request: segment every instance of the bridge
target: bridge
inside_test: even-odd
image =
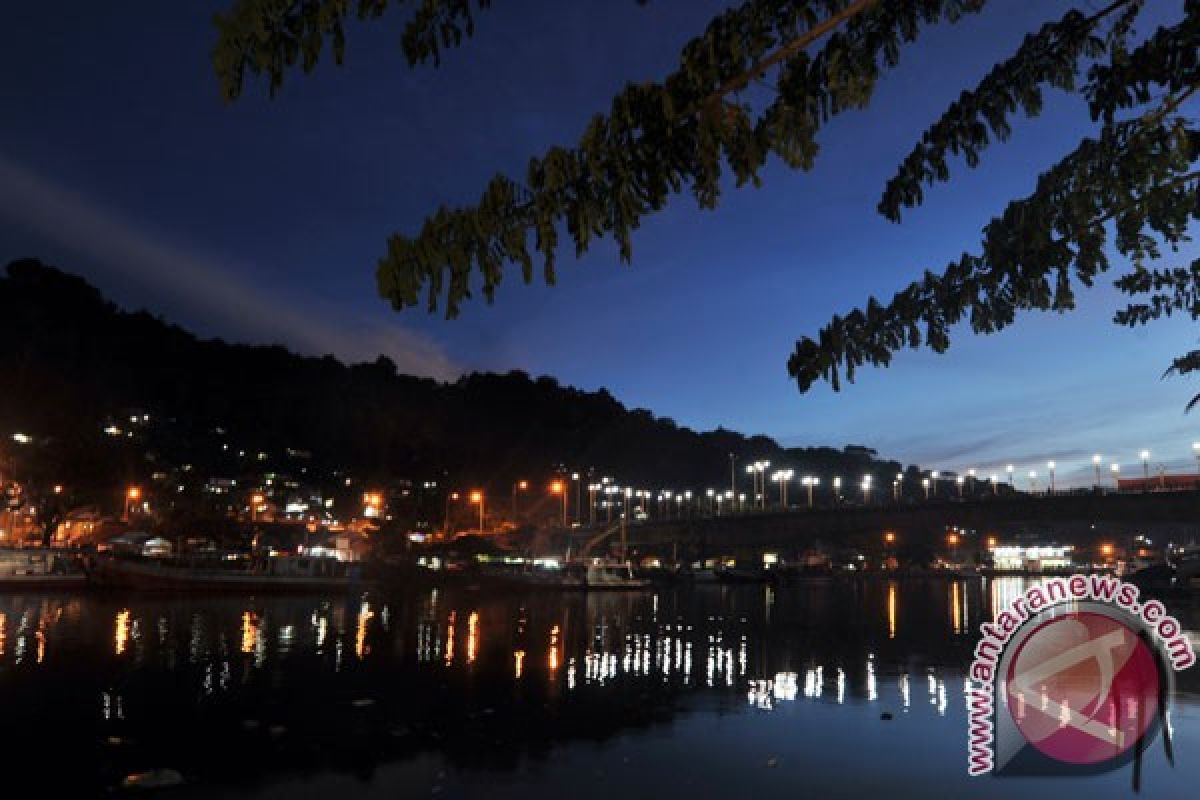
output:
[[[981,544],[990,536],[1002,542],[1033,540],[1086,546],[1104,541],[1122,543],[1140,534],[1159,544],[1200,542],[1200,491],[1151,492],[1065,493],[1052,496],[1002,495],[962,501],[942,500],[742,513],[630,523],[626,534],[630,546],[644,552],[662,552],[674,547],[693,552],[738,554],[773,549],[800,550],[820,542],[824,546],[878,547],[887,531],[895,534],[896,541],[905,545],[920,543],[936,548],[944,547],[948,530],[956,528],[964,532],[964,546],[972,546],[972,536]]]

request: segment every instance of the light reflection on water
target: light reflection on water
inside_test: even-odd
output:
[[[458,770],[511,770],[525,758],[541,758],[548,747],[569,755],[586,739],[634,736],[648,725],[667,725],[680,738],[705,715],[747,715],[739,729],[690,745],[715,755],[768,735],[767,715],[792,721],[789,735],[809,744],[824,765],[850,764],[804,707],[875,725],[884,711],[920,727],[914,735],[950,754],[939,769],[957,777],[965,739],[965,678],[978,625],[1025,588],[1023,578],[993,580],[820,582],[787,588],[708,587],[639,594],[502,594],[440,589],[349,597],[209,598],[0,596],[0,704],[6,718],[0,743],[35,763],[52,758],[29,744],[50,736],[84,762],[64,780],[110,786],[127,772],[165,766],[183,770],[198,787],[278,779],[298,770],[373,771],[440,753]],[[1200,740],[1193,675],[1183,674],[1173,723],[1184,740]],[[885,751],[852,755],[861,770],[888,764]],[[1185,625],[1196,631],[1196,610],[1177,610]]]

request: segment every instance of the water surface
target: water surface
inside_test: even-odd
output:
[[[1024,586],[1018,578],[987,582],[917,580],[811,583],[789,588],[714,586],[612,594],[500,593],[430,589],[332,597],[0,596],[0,738],[9,768],[29,773],[46,789],[109,790],[131,773],[162,767],[180,771],[187,782],[170,793],[179,797],[338,798],[450,797],[555,798],[658,797],[683,790],[690,797],[1039,797],[1131,797],[1129,770],[1085,779],[968,779],[964,677],[980,622]],[[1200,674],[1180,675],[1171,715],[1175,765],[1158,745],[1145,754],[1141,793],[1149,798],[1194,797],[1200,770]],[[1174,609],[1192,632],[1200,628],[1197,609]]]

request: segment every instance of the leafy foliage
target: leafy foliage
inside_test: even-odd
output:
[[[885,304],[874,299],[797,344],[787,366],[802,392],[824,379],[836,389],[862,365],[888,365],[897,350],[927,346],[940,353],[950,345],[950,327],[967,319],[975,333],[991,333],[1011,325],[1021,310],[1072,310],[1076,291],[1110,269],[1107,246],[1136,266],[1133,280],[1116,284],[1127,293],[1158,292],[1116,316],[1122,324],[1142,324],[1190,304],[1195,280],[1180,271],[1146,273],[1144,264],[1185,240],[1190,222],[1200,216],[1197,127],[1182,108],[1200,85],[1200,0],[1181,0],[1182,19],[1133,44],[1146,0],[1111,0],[1101,8],[1073,9],[1034,33],[931,125],[885,187],[877,210],[892,221],[923,202],[927,188],[947,180],[956,157],[974,168],[989,145],[1010,137],[1014,114],[1039,115],[1047,88],[1084,95],[1097,129],[1039,179],[1032,194],[1013,202],[984,228],[979,255],[964,254],[939,273],[929,271]],[[628,86],[613,99],[607,113],[595,115],[575,145],[556,147],[531,161],[522,180],[497,175],[474,207],[436,210],[415,235],[393,234],[377,269],[378,290],[397,310],[420,304],[454,317],[476,283],[490,303],[508,265],[519,264],[525,282],[532,281],[537,258],[546,283],[554,283],[559,239],[565,230],[579,256],[601,237],[613,237],[623,261],[632,259],[632,235],[645,217],[661,209],[676,195],[688,190],[704,210],[716,207],[726,168],[739,186],[759,183],[761,169],[772,155],[796,169],[810,170],[818,154],[817,132],[835,115],[868,105],[881,74],[897,64],[902,46],[915,41],[924,26],[980,11],[987,0],[748,0],[717,17],[682,50],[678,67],[661,81]],[[275,89],[285,69],[301,58],[309,70],[329,38],[340,61],[349,0],[241,0],[232,14],[219,20],[218,72],[229,96],[236,96],[245,68],[268,73]],[[428,1],[410,24],[404,47],[412,64],[433,57],[471,32],[470,3]],[[772,77],[773,96],[762,102],[741,92]],[[387,0],[358,0],[359,16],[381,15]],[[1200,350],[1175,362],[1177,373],[1200,369]]]
[[[1034,193],[1014,203],[984,228],[981,254],[963,256],[939,274],[927,273],[884,305],[871,298],[865,309],[835,317],[814,339],[801,339],[788,364],[802,392],[822,378],[838,388],[842,374],[850,381],[861,364],[887,365],[897,350],[925,345],[940,353],[949,347],[949,328],[967,317],[975,333],[990,333],[1011,325],[1018,310],[1072,310],[1076,285],[1089,286],[1111,266],[1105,248],[1110,245],[1137,265],[1159,257],[1162,244],[1173,247],[1186,240],[1190,223],[1200,217],[1200,173],[1193,169],[1200,152],[1200,129],[1178,110],[1200,84],[1200,1],[1186,0],[1184,19],[1174,26],[1162,28],[1131,52],[1125,49],[1123,33],[1105,39],[1084,33],[1092,23],[1071,13],[1023,45],[1024,53],[996,70],[933,126],[885,193],[881,209],[886,215],[921,201],[920,183],[946,178],[945,152],[965,152],[971,165],[986,142],[980,115],[999,136],[1008,130],[1007,116],[1020,105],[1033,114],[1040,105],[1041,83],[1073,87],[1086,58],[1108,53],[1110,62],[1093,64],[1084,89],[1093,119],[1103,122],[1097,139],[1084,139],[1074,152],[1040,177]],[[1142,323],[1168,312],[1172,306],[1161,294],[1156,301],[1127,309],[1117,321]],[[1048,41],[1077,42],[1054,56],[1069,54],[1068,62],[1036,65]],[[1120,112],[1140,109],[1157,93],[1166,94],[1158,106],[1128,119],[1118,119]],[[1174,272],[1158,274],[1157,290],[1189,278]],[[1136,292],[1141,283],[1117,281],[1118,288]],[[1125,14],[1117,23],[1127,29],[1131,18]]]
[[[280,88],[287,70],[299,63],[305,72],[311,72],[319,61],[327,41],[338,66],[344,62],[347,19],[353,14],[360,20],[376,19],[383,16],[390,6],[400,5],[405,0],[239,0],[228,13],[213,16],[220,37],[213,53],[213,61],[223,96],[228,100],[236,99],[242,91],[246,71],[267,75],[272,95]],[[473,5],[484,11],[492,0],[413,0],[418,4],[403,33],[402,49],[411,66],[430,61],[440,65],[442,48],[456,47],[476,30]]]

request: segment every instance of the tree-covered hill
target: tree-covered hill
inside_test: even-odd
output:
[[[628,409],[606,391],[586,392],[519,372],[467,375],[451,384],[400,374],[388,358],[349,366],[332,357],[302,357],[278,346],[249,346],[199,338],[148,313],[121,311],[82,279],[31,259],[12,262],[0,282],[0,429],[10,450],[12,432],[24,432],[57,454],[53,460],[62,479],[84,484],[114,484],[139,477],[160,465],[189,465],[200,475],[245,475],[247,457],[257,469],[282,468],[290,456],[303,452],[308,475],[350,474],[366,479],[439,480],[449,484],[507,487],[518,478],[541,479],[557,468],[616,477],[620,482],[649,488],[729,486],[730,453],[738,459],[739,483],[748,485],[741,465],[760,458],[827,475],[838,471],[850,477],[872,469],[881,483],[900,467],[892,462],[873,462],[869,450],[818,448],[786,451],[771,439],[720,430],[698,433],[641,409]],[[131,415],[149,415],[152,424],[127,425]],[[134,449],[124,438],[137,431],[142,444]],[[123,435],[104,434],[104,428],[132,429]]]

